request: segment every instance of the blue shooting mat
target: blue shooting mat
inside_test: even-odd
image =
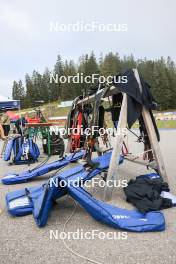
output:
[[[150,212],[143,214],[135,210],[128,210],[117,207],[98,200],[94,198],[80,186],[74,187],[74,181],[84,181],[89,180],[108,168],[111,156],[111,152],[108,152],[103,155],[93,160],[93,162],[97,162],[99,163],[98,167],[92,170],[88,171],[83,165],[79,165],[60,173],[43,185],[35,188],[30,188],[16,192],[16,194],[7,194],[6,199],[8,211],[13,215],[19,215],[19,211],[25,214],[30,212],[29,207],[32,206],[32,211],[36,224],[40,227],[45,226],[46,224],[55,200],[67,193],[71,195],[93,218],[112,227],[125,230],[138,232],[155,231],[161,231],[165,229],[165,220],[163,214],[160,212]],[[65,180],[68,184],[68,181],[73,182],[64,187],[56,186],[53,182],[57,180]],[[21,193],[21,199],[28,198],[31,203],[20,207],[18,204]],[[15,209],[15,200],[17,200],[17,206]]]
[[[3,184],[9,184],[7,185],[14,184],[23,183],[33,179],[37,177],[45,174],[51,171],[56,170],[60,168],[62,168],[66,166],[70,163],[82,158],[85,152],[84,151],[80,151],[67,156],[61,160],[56,161],[51,163],[45,164],[36,168],[22,172],[18,174],[14,173],[9,173],[4,176],[1,180]]]

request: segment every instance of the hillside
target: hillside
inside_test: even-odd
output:
[[[70,108],[71,107],[58,107],[58,102],[53,102],[50,104],[45,104],[40,106],[40,108],[46,119],[48,119],[48,117],[54,117],[67,116],[69,112]],[[156,119],[162,119],[157,121],[158,128],[176,128],[176,113],[174,116],[175,120],[171,120],[170,114],[168,118],[166,112],[154,112],[154,114],[156,117]],[[26,116],[27,112],[30,117],[34,117],[35,113],[34,108],[29,108],[19,111],[19,112],[22,116]],[[137,128],[138,126],[137,122],[134,126],[134,128]],[[107,123],[110,125],[110,122]],[[173,112],[175,111],[173,110],[172,110]],[[110,118],[111,117],[107,118],[110,119]]]

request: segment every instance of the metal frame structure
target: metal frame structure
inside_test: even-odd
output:
[[[146,127],[149,139],[155,160],[149,163],[148,161],[140,160],[131,154],[125,156],[125,159],[129,161],[150,167],[154,169],[159,170],[158,171],[165,181],[168,181],[167,175],[162,155],[159,144],[150,114],[148,110],[144,105],[142,111],[142,116]],[[117,161],[121,158],[120,157],[125,135],[118,132],[115,138],[114,146],[112,151],[112,155],[108,172],[107,177],[107,181],[112,180],[110,181],[115,181],[117,178],[119,170],[119,165]],[[124,92],[122,103],[119,120],[118,125],[119,130],[127,128],[127,96]],[[104,192],[104,200],[108,201],[112,199],[112,195],[114,187],[110,187],[106,185]],[[95,94],[78,101],[77,104],[84,104],[93,101],[95,98]],[[139,74],[137,69],[133,69],[134,74],[139,86],[140,90],[142,94],[142,86],[140,80]],[[114,86],[111,86],[107,95],[105,96],[107,97],[113,94],[118,93],[118,88]],[[103,93],[101,90],[98,92]]]

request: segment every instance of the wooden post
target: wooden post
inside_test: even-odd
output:
[[[159,144],[153,124],[149,111],[145,108],[147,107],[143,107],[142,114],[147,131],[153,153],[157,164],[158,170],[161,176],[163,177],[164,181],[168,181],[167,173],[166,172],[162,155]],[[139,74],[137,69],[134,69],[134,74],[137,81],[139,85],[139,88],[142,94],[142,86],[140,80]]]
[[[111,181],[112,183],[109,185],[113,185],[114,180],[118,179],[117,178],[117,177],[119,166],[120,155],[122,154],[122,149],[124,138],[124,134],[121,133],[121,129],[126,128],[127,126],[127,96],[124,92],[123,97],[122,104],[120,114],[118,125],[118,132],[115,138],[114,147],[112,153],[110,164],[107,177],[107,183]],[[104,200],[107,201],[112,199],[113,186],[111,187],[106,185],[105,187],[104,194]]]

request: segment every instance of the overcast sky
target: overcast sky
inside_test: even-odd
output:
[[[24,75],[27,73],[31,74],[34,69],[43,72],[46,66],[52,69],[58,54],[62,55],[63,59],[73,59],[77,61],[79,56],[84,53],[88,53],[93,50],[98,57],[102,51],[104,54],[110,51],[119,52],[120,56],[133,54],[137,58],[155,58],[171,56],[172,59],[176,61],[176,1],[172,0],[147,0],[143,1],[139,0],[110,0],[106,1],[100,0],[89,0],[85,1],[81,0],[44,0],[0,0],[0,94],[7,96],[11,96],[11,89],[13,80],[24,79]],[[82,20],[84,24],[93,21],[104,24],[127,24],[128,29],[127,32],[101,32],[97,31],[91,32],[50,32],[50,22],[57,22],[61,24],[75,23]]]

